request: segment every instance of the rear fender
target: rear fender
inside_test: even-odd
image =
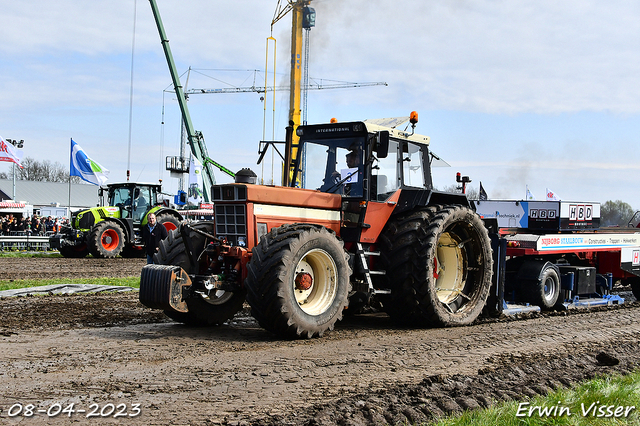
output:
[[[475,211],[475,207],[471,205],[465,194],[444,192],[426,189],[410,188],[403,188],[396,208],[393,214],[399,214],[404,212],[413,210],[418,207],[437,205],[459,205],[471,208]]]
[[[141,223],[141,227],[148,223],[148,216],[152,213],[156,215],[163,214],[167,213],[175,217],[179,222],[183,222],[183,217],[175,210],[161,206],[156,206],[149,210],[144,217]]]

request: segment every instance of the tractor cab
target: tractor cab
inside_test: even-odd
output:
[[[302,172],[297,178],[303,188],[319,190],[323,192],[340,194],[348,200],[385,202],[400,188],[409,188],[432,189],[432,184],[429,163],[428,137],[402,131],[366,122],[336,123],[318,125],[300,126],[297,131],[301,144],[299,155],[299,168]]]
[[[158,204],[158,195],[161,190],[160,185],[154,184],[132,183],[116,183],[107,186],[107,205],[115,207],[119,209],[121,219],[128,219],[137,225],[145,221],[146,215],[152,207]],[[102,198],[103,193],[99,194]]]
[[[431,167],[439,158],[429,151],[429,137],[396,128],[399,122],[407,120],[398,119],[395,124],[389,125],[388,121],[377,120],[371,121],[299,126],[296,132],[300,139],[296,167],[292,181],[298,183],[303,188],[342,195],[340,236],[346,241],[366,243],[374,243],[391,215],[409,211],[432,202],[469,204],[465,197],[454,194],[441,193],[433,190]],[[410,120],[413,127],[417,121],[417,115]]]

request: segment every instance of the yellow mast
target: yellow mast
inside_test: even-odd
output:
[[[287,0],[286,6],[281,5],[282,0],[278,0],[278,2],[271,26],[273,33],[273,25],[290,11],[292,12],[291,58],[290,83],[290,93],[289,124],[292,128],[292,136],[287,138],[287,145],[285,149],[285,161],[283,171],[283,185],[288,186],[293,173],[292,160],[296,157],[299,138],[296,134],[296,130],[301,122],[301,92],[303,40],[303,15],[304,7],[308,5],[311,0]]]
[[[286,147],[285,165],[285,176],[283,178],[283,184],[288,185],[293,173],[292,162],[296,157],[299,138],[296,134],[296,130],[301,122],[301,91],[302,69],[303,33],[303,28],[302,24],[303,16],[303,7],[310,2],[299,0],[293,4],[292,13],[291,57],[290,86],[290,95],[289,124],[294,128],[290,139],[290,146]]]

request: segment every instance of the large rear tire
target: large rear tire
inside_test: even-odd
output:
[[[144,258],[146,255],[144,248],[144,246],[137,246],[129,244],[128,244],[123,247],[123,249],[121,252],[121,256],[124,258]]]
[[[245,299],[245,292],[228,292],[219,290],[208,296],[197,294],[185,300],[189,311],[185,313],[174,311],[165,311],[165,314],[176,321],[195,326],[208,326],[219,325],[232,318],[237,312],[241,310]],[[154,262],[158,264],[179,266],[189,274],[205,273],[207,268],[206,261],[201,260],[194,268],[190,262],[180,230],[179,228],[170,232],[168,238],[161,240],[158,253],[154,254]],[[194,231],[189,231],[189,239],[195,252],[199,254],[204,250],[208,242],[206,237]],[[214,224],[210,222],[201,222],[190,226],[194,228],[209,234],[214,234]]]
[[[381,241],[382,267],[386,272],[386,287],[391,289],[391,295],[382,300],[384,309],[397,322],[410,325],[455,326],[468,325],[477,319],[484,307],[490,290],[493,264],[491,245],[486,228],[477,214],[467,207],[459,206],[447,206],[441,209],[427,208],[414,212],[397,219],[388,225]]]
[[[173,215],[169,213],[160,213],[156,215],[156,220],[158,224],[162,224],[166,229],[168,234],[172,231],[177,229],[180,223],[179,219]]]
[[[81,245],[75,246],[64,246],[60,247],[59,251],[62,256],[66,258],[82,258],[86,257],[89,253],[89,249],[86,243],[82,243]]]
[[[113,258],[120,254],[124,246],[125,241],[124,232],[121,226],[114,222],[102,221],[95,225],[91,233],[89,240],[89,250],[94,257],[101,258]]]
[[[332,330],[336,322],[342,318],[343,310],[348,304],[348,296],[351,286],[349,280],[351,273],[348,263],[348,255],[345,251],[342,241],[337,238],[334,232],[322,226],[295,224],[272,229],[253,250],[253,255],[248,265],[248,276],[245,282],[247,293],[247,300],[252,309],[252,314],[262,327],[278,335],[288,338],[310,338],[323,335],[327,330]]]

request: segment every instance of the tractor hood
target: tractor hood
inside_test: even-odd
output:
[[[95,207],[77,213],[72,220],[72,225],[75,229],[84,230],[88,230],[96,223],[107,218],[121,218],[120,208],[116,207]]]

